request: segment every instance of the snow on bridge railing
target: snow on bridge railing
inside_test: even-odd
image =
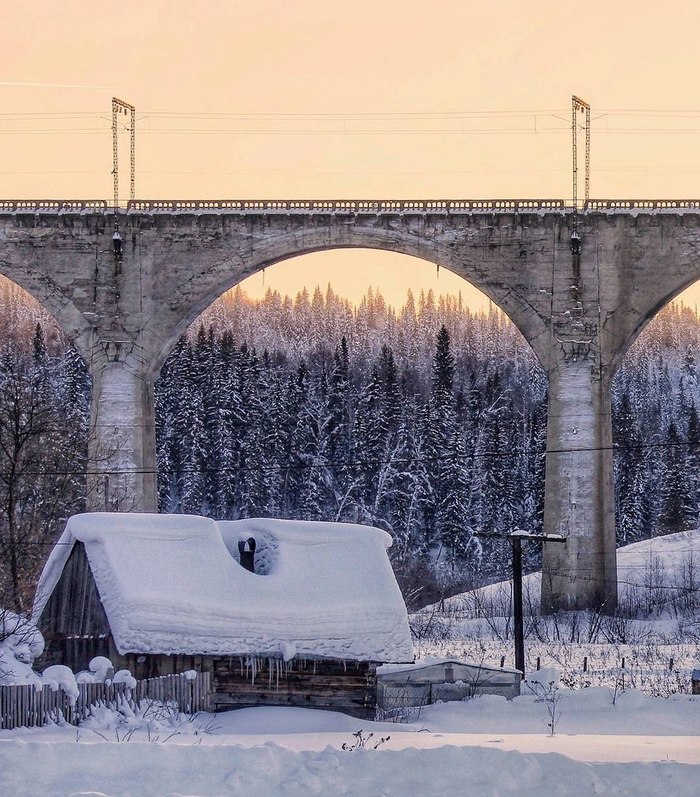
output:
[[[126,207],[131,212],[215,212],[220,211],[237,213],[332,213],[343,214],[412,213],[416,214],[482,212],[499,213],[565,210],[565,200],[545,199],[526,200],[317,200],[131,200]]]

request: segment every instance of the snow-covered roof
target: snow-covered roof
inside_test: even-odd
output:
[[[34,616],[37,620],[59,579],[76,540],[83,542],[118,652],[220,655],[274,655],[396,662],[414,659],[405,606],[386,553],[392,539],[383,530],[350,524],[261,519],[217,522],[200,516],[127,513],[87,513],[71,517],[45,567],[38,586]],[[266,574],[251,573],[238,564],[237,541],[255,537]]]

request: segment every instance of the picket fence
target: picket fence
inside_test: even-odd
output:
[[[39,727],[51,722],[64,722],[75,725],[89,716],[91,707],[100,705],[115,706],[127,704],[135,711],[143,702],[154,701],[176,705],[184,714],[210,710],[211,684],[211,673],[204,672],[188,678],[183,674],[162,676],[137,681],[136,687],[132,689],[123,683],[84,683],[78,685],[80,695],[74,700],[60,688],[54,690],[48,685],[43,685],[40,691],[31,685],[16,685],[0,686],[0,730],[8,730],[19,727]]]

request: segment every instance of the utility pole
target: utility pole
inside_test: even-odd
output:
[[[537,540],[545,542],[566,542],[566,538],[557,534],[532,534],[522,530],[516,530],[507,536],[512,543],[513,600],[514,626],[515,669],[520,670],[524,679],[525,675],[524,633],[523,599],[522,548],[522,540]]]

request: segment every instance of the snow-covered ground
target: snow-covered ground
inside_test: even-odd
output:
[[[547,706],[530,694],[511,701],[492,696],[427,707],[410,724],[368,723],[341,714],[301,709],[267,708],[247,709],[216,715],[201,715],[190,721],[162,723],[148,734],[143,719],[132,718],[115,726],[116,714],[105,711],[81,728],[57,727],[0,733],[0,794],[15,797],[26,795],[116,797],[247,795],[254,797],[297,795],[427,796],[453,794],[534,797],[543,795],[607,795],[697,797],[700,780],[700,699],[688,696],[660,699],[629,691],[614,698],[610,689],[575,690],[562,690],[555,736],[549,735]],[[342,749],[357,743],[359,730],[366,741],[364,749]]]
[[[285,708],[257,708],[189,718],[155,705],[136,715],[100,708],[81,727],[60,726],[0,732],[0,797],[44,796],[101,797],[187,797],[320,795],[370,797],[428,797],[457,794],[491,797],[586,797],[593,795],[631,797],[696,797],[700,792],[700,698],[689,695],[689,668],[700,667],[700,649],[692,634],[699,617],[663,600],[648,616],[619,627],[597,628],[597,616],[574,615],[556,625],[533,627],[527,645],[531,665],[538,650],[543,665],[555,663],[564,677],[559,689],[543,699],[524,686],[522,695],[511,702],[493,695],[424,707],[400,723],[373,723],[330,712]],[[510,641],[499,639],[507,627],[507,616],[470,619],[469,595],[451,599],[434,624],[435,635],[423,626],[419,646],[425,653],[464,655],[496,665],[501,655],[511,658]],[[640,585],[641,596],[673,595],[691,551],[700,564],[700,533],[695,531],[620,550],[620,572],[625,582]],[[629,687],[645,668],[652,674],[661,668],[670,673],[665,691],[648,680],[640,683],[648,693]],[[635,637],[629,642],[605,640],[605,634]],[[544,670],[534,676],[547,685],[550,675]],[[589,657],[587,673],[581,667],[584,655]],[[674,670],[668,670],[668,656],[674,656]],[[498,600],[498,586],[488,590]],[[435,621],[429,609],[423,620]],[[597,641],[588,640],[592,627]],[[550,734],[553,711],[555,734]],[[685,628],[682,643],[676,637]],[[622,671],[620,655],[627,657]]]
[[[531,672],[538,666],[553,666],[560,670],[564,683],[570,686],[613,686],[618,683],[640,689],[652,695],[666,696],[689,691],[692,670],[700,666],[700,530],[693,530],[636,543],[618,550],[618,571],[621,612],[613,618],[593,612],[575,612],[547,618],[539,617],[540,573],[532,573],[524,578],[526,646],[526,670]],[[514,656],[511,582],[505,581],[446,599],[442,605],[429,606],[411,616],[411,625],[415,635],[414,646],[419,657],[456,657],[497,666],[503,656],[507,665],[512,665]]]

